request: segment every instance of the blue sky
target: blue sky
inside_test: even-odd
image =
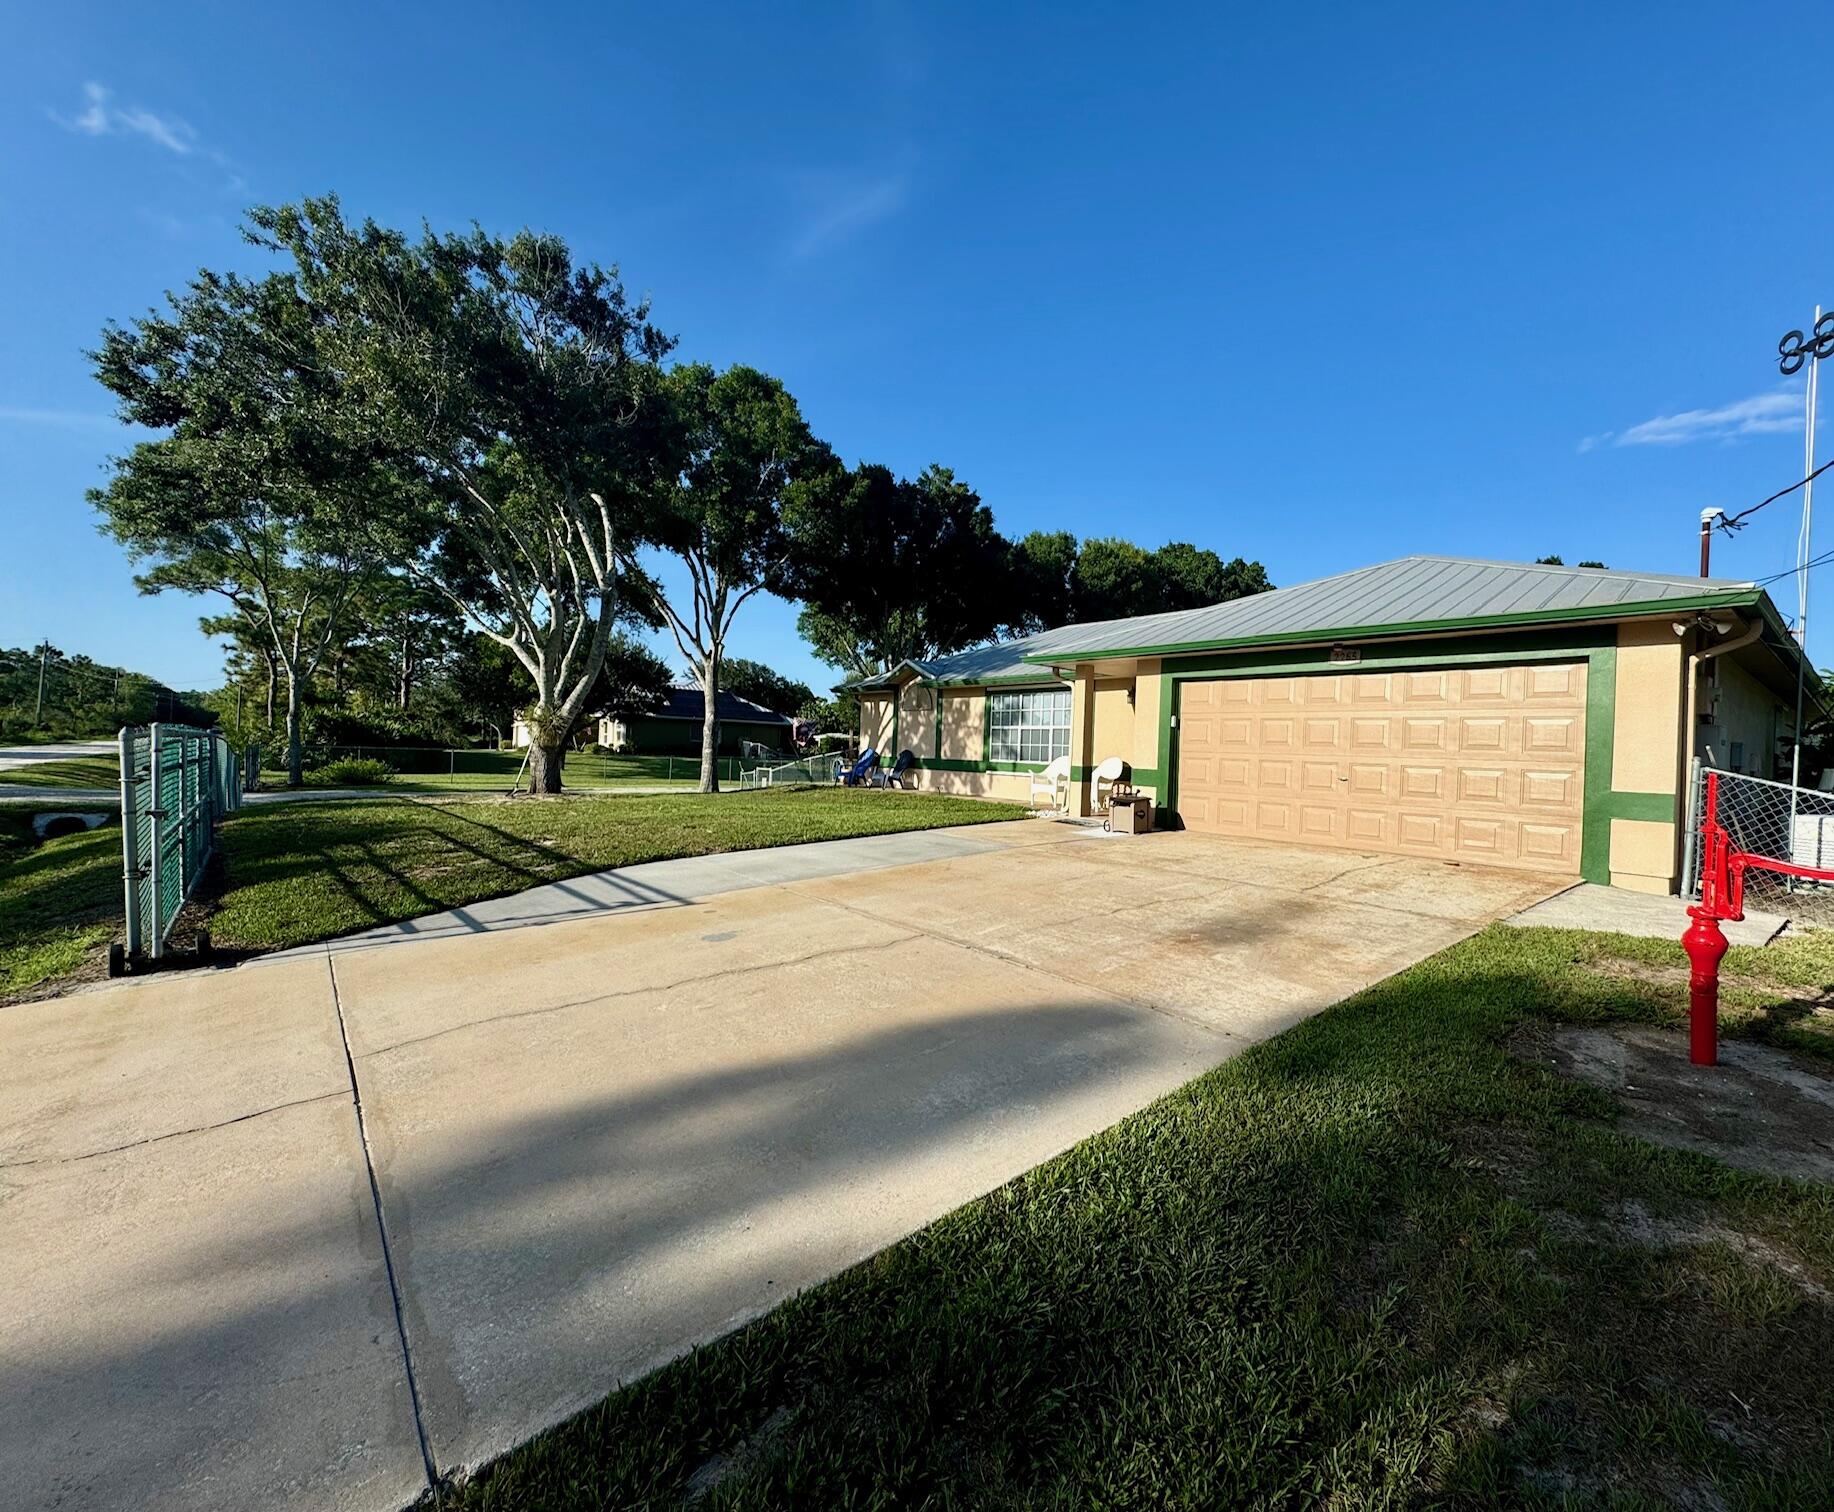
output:
[[[551,229],[646,293],[685,357],[758,365],[782,377],[838,452],[912,471],[939,460],[977,487],[1009,535],[1044,527],[1197,544],[1262,560],[1281,585],[1416,551],[1526,560],[1550,551],[1648,570],[1693,571],[1698,510],[1741,507],[1800,477],[1802,380],[1777,376],[1776,338],[1834,295],[1834,237],[1822,198],[1833,139],[1812,59],[1827,16],[1821,6],[1199,7],[856,5],[501,8],[501,6],[34,6],[11,10],[0,131],[0,644],[54,643],[193,687],[218,683],[221,658],[195,628],[200,602],[137,597],[121,551],[98,534],[82,493],[127,441],[81,356],[107,317],[132,317],[201,265],[249,265],[234,229],[244,206],[335,189],[351,210],[397,224]],[[832,680],[797,641],[792,606],[756,599],[741,615],[734,649],[820,686]],[[1796,510],[1779,504],[1718,550],[1718,571],[1764,575],[1791,565]],[[1811,599],[1811,622],[1834,636],[1833,567]]]

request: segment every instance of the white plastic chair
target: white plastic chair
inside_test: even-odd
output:
[[[1123,758],[1112,756],[1098,763],[1091,776],[1091,799],[1094,812],[1104,812],[1108,809],[1113,786],[1126,774],[1127,766]]]
[[[1053,760],[1041,771],[1032,775],[1028,802],[1035,806],[1039,793],[1045,794],[1049,808],[1067,808],[1070,767],[1069,757],[1065,756]]]

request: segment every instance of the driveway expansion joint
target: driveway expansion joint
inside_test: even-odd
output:
[[[413,1414],[415,1430],[427,1484],[427,1494],[435,1494],[442,1483],[435,1463],[425,1423],[425,1411],[406,1326],[399,1283],[394,1262],[357,1075],[337,981],[335,960],[328,953],[326,959],[333,1004],[336,1012],[373,1207]]]

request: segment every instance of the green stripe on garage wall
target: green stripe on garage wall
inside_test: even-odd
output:
[[[1610,793],[1615,744],[1616,644],[1611,645],[1593,648],[1588,655],[1585,772],[1585,789],[1582,824],[1581,875],[1588,882],[1609,884],[1610,812],[1606,801]]]
[[[1587,701],[1585,783],[1581,841],[1581,875],[1586,881],[1609,883],[1610,819],[1676,820],[1677,795],[1611,791],[1614,752],[1617,653],[1615,625],[1568,631],[1473,637],[1438,642],[1432,651],[1413,650],[1413,643],[1362,646],[1358,663],[1333,663],[1325,646],[1304,654],[1280,651],[1198,655],[1167,663],[1161,673],[1161,727],[1158,745],[1164,807],[1176,814],[1178,777],[1172,728],[1181,682],[1234,676],[1249,677],[1415,669],[1537,661],[1584,660],[1587,664]]]

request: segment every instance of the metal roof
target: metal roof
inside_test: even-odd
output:
[[[1414,556],[1198,609],[1069,626],[1033,637],[1024,657],[1037,664],[1103,655],[1168,654],[1216,647],[1413,633],[1488,625],[1591,620],[1682,606],[1729,606],[1759,602],[1763,591],[1749,580],[1705,579],[1610,570],[1507,563],[1441,556]]]
[[[1172,655],[1214,648],[1365,638],[1542,623],[1581,622],[1680,609],[1761,606],[1780,639],[1788,638],[1760,586],[1749,580],[1695,577],[1417,555],[1198,609],[1072,625],[940,658],[909,662],[853,687],[891,686],[913,675],[926,683],[963,684],[1042,680],[1052,666],[1103,656]]]
[[[1017,680],[1035,683],[1052,680],[1048,670],[1024,659],[1028,652],[1042,648],[1055,631],[991,644],[948,656],[923,661],[907,660],[886,673],[850,684],[857,688],[885,687],[903,681],[909,673],[927,683],[982,685]]]
[[[704,715],[704,697],[701,688],[673,685],[667,690],[662,703],[656,708],[638,711],[634,717],[680,720],[702,722]],[[759,704],[721,689],[716,698],[716,710],[721,722],[789,725],[793,721],[787,716],[773,711]]]

